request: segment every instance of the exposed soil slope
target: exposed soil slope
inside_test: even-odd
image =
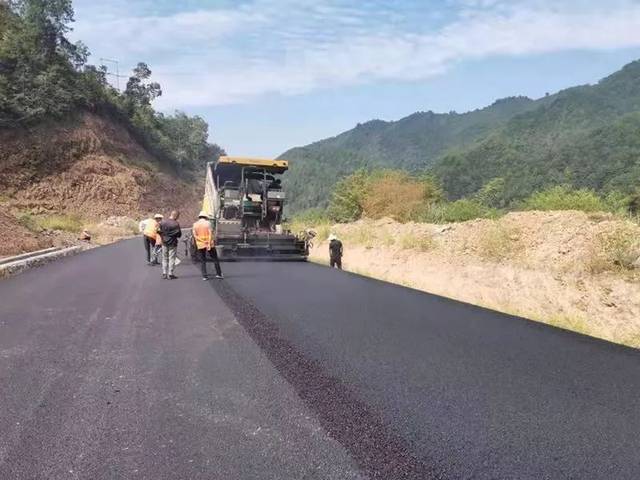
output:
[[[126,129],[111,120],[87,113],[67,123],[45,124],[29,129],[0,131],[0,199],[6,212],[16,217],[26,212],[33,215],[60,214],[78,215],[88,223],[96,223],[110,216],[126,216],[134,218],[156,211],[165,212],[173,208],[182,209],[185,218],[192,218],[199,205],[200,182],[191,183],[179,178],[171,169],[164,167],[133,139]],[[3,236],[8,228],[17,234],[16,243],[5,254],[31,249],[33,235],[15,227],[15,221],[8,217],[0,223]]]
[[[454,225],[399,224],[391,220],[365,221],[331,227],[345,243],[344,266],[349,270],[475,304],[523,316],[621,343],[640,347],[640,279],[637,273],[618,264],[627,262],[627,268],[640,252],[640,228],[637,224],[607,215],[590,215],[580,212],[516,212],[497,220],[477,220]],[[327,260],[328,246],[325,240],[314,248],[311,258],[323,262]]]

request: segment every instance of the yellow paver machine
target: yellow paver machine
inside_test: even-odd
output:
[[[252,158],[222,156],[215,162],[210,162],[207,166],[203,210],[210,216],[215,232],[215,245],[220,260],[258,259],[279,260],[307,260],[311,238],[306,234],[296,235],[282,227],[283,213],[286,197],[280,177],[288,168],[288,161]]]

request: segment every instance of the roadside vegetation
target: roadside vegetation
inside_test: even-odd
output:
[[[501,178],[492,179],[477,192],[465,198],[449,201],[436,177],[429,175],[413,175],[399,170],[382,169],[369,171],[360,170],[339,181],[332,192],[329,206],[325,209],[315,208],[298,213],[293,219],[296,225],[321,225],[353,222],[363,218],[377,219],[390,218],[401,223],[411,222],[440,224],[461,222],[477,219],[496,219],[510,211],[549,211],[572,210],[590,213],[610,213],[621,217],[636,218],[640,202],[640,194],[625,195],[621,192],[613,191],[604,196],[591,189],[574,189],[567,185],[559,185],[536,191],[523,200],[509,202],[505,192],[505,181]]]
[[[83,222],[82,218],[76,215],[53,214],[49,215],[35,215],[28,213],[24,213],[17,216],[18,222],[25,227],[34,232],[40,232],[46,230],[56,230],[68,232],[77,233],[81,231],[83,227]]]

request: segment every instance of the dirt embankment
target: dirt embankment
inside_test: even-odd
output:
[[[164,167],[133,139],[126,129],[111,120],[85,112],[67,123],[45,124],[29,129],[0,130],[0,204],[3,213],[0,217],[0,234],[13,240],[10,244],[0,247],[0,256],[51,246],[60,237],[45,230],[29,228],[29,222],[24,221],[25,217],[42,218],[52,215],[64,215],[79,219],[85,224],[96,225],[108,218],[125,216],[135,219],[153,212],[165,213],[174,208],[181,209],[184,218],[193,218],[198,209],[201,197],[201,182],[189,183],[179,178],[168,168]],[[75,235],[61,235],[69,242]]]
[[[640,347],[640,277],[632,265],[640,253],[640,227],[635,223],[605,215],[589,215],[579,212],[520,212],[509,214],[498,220],[477,220],[453,225],[399,224],[391,220],[366,221],[324,228],[337,234],[345,244],[344,267],[352,271],[467,302],[518,315],[632,346]],[[328,246],[325,240],[313,248],[312,259],[326,263]]]

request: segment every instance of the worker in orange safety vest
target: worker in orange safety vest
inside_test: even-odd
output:
[[[193,238],[195,242],[197,255],[201,264],[202,279],[206,281],[208,277],[206,266],[207,252],[213,258],[216,271],[216,278],[221,279],[223,278],[217,253],[214,244],[214,235],[209,216],[206,212],[202,211],[198,215],[199,219],[193,224],[192,231]]]
[[[158,222],[164,217],[160,214],[156,214],[153,218],[149,218],[141,221],[139,226],[140,230],[143,235],[143,239],[146,255],[146,260],[148,265],[152,265],[154,262],[157,263],[155,253],[155,249],[157,238]]]

